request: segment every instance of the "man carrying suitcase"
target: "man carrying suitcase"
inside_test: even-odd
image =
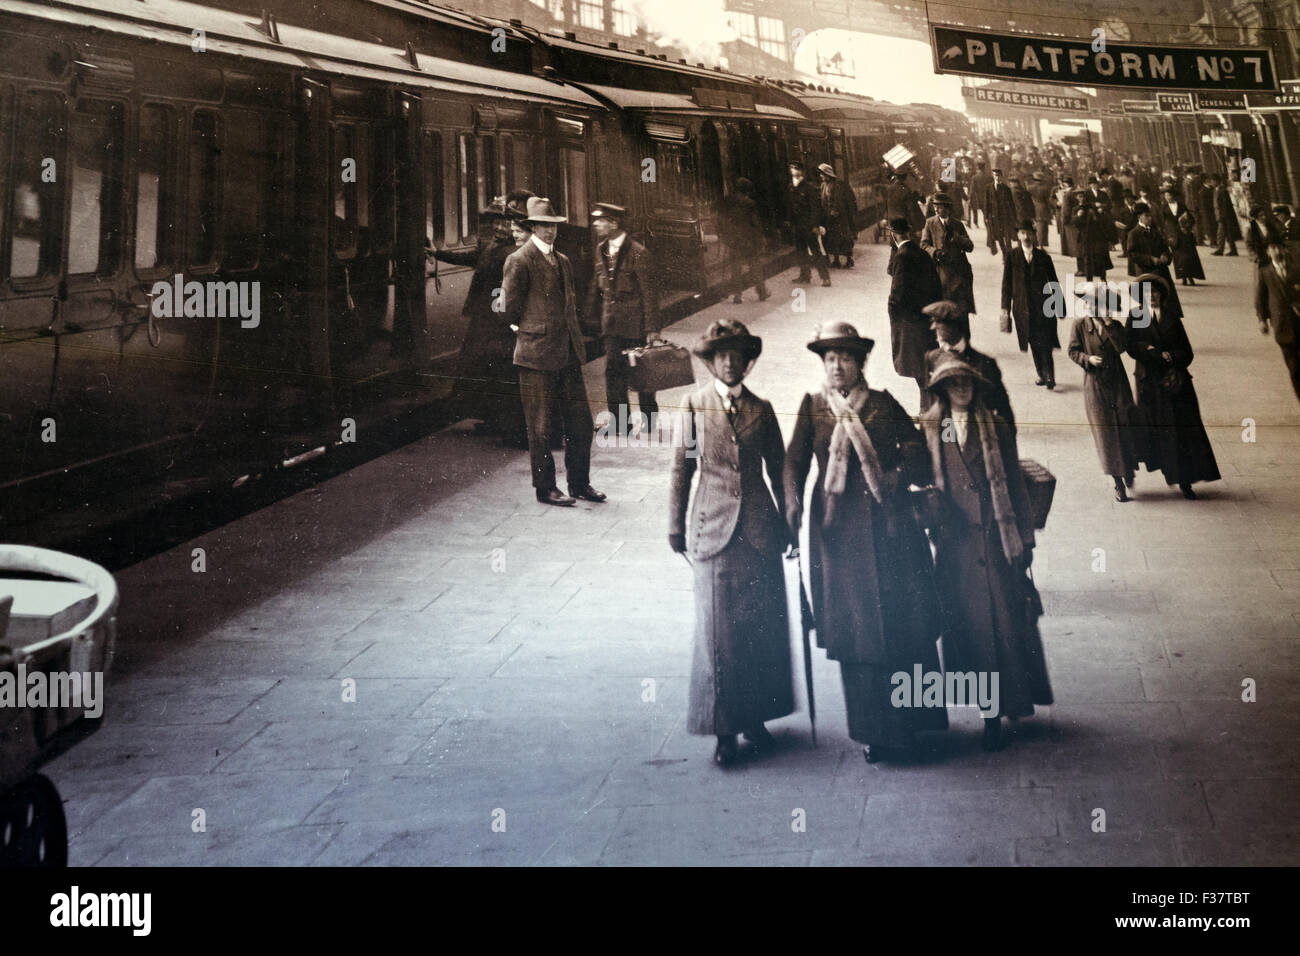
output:
[[[587,322],[594,324],[598,316],[606,360],[605,375],[608,409],[614,421],[630,421],[652,431],[657,426],[658,408],[655,392],[638,392],[639,416],[634,419],[628,411],[620,415],[621,407],[628,405],[629,369],[623,351],[647,344],[658,337],[658,299],[653,264],[645,247],[629,237],[624,227],[627,209],[611,203],[597,203],[589,214],[598,242],[593,279],[590,284],[585,314]]]

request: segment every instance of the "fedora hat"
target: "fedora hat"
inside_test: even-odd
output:
[[[952,351],[940,352],[927,383],[927,388],[933,389],[937,384],[945,387],[951,380],[965,375],[977,383],[988,384],[988,380],[984,375]]]
[[[826,163],[823,163],[818,165],[819,172],[832,178],[838,178],[832,166]]]
[[[933,197],[932,202],[937,206],[953,206],[953,200],[951,196],[940,189]]]
[[[842,349],[862,353],[864,356],[874,348],[874,340],[859,335],[855,327],[847,322],[837,321],[820,325],[813,340],[807,344],[807,348],[816,354],[824,356],[826,352],[832,349]]]
[[[798,169],[800,172],[804,172],[804,164],[800,161],[796,159],[790,159],[787,164],[788,168]]]
[[[611,203],[596,203],[590,213],[590,218],[610,218],[620,220],[620,221],[626,217],[628,212],[627,208]]]
[[[525,223],[555,224],[568,222],[566,217],[556,215],[555,210],[549,198],[533,196],[527,199]]]
[[[730,348],[738,349],[750,359],[756,359],[762,352],[762,339],[751,334],[744,324],[732,319],[719,319],[710,324],[693,350],[702,359],[709,361],[717,351]]]

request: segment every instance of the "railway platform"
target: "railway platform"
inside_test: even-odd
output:
[[[1276,345],[1256,331],[1248,260],[1203,257],[1208,283],[1180,291],[1196,356],[1192,372],[1223,477],[1189,503],[1157,475],[1139,474],[1133,502],[1117,504],[1096,462],[1077,367],[1058,351],[1056,391],[1035,388],[1033,362],[996,328],[1001,259],[989,255],[976,228],[974,344],[1000,361],[1016,414],[1022,455],[1043,461],[1059,479],[1053,511],[1039,539],[1034,572],[1047,608],[1041,625],[1057,702],[1021,723],[1002,753],[981,751],[978,714],[951,709],[952,728],[910,765],[865,764],[846,731],[838,669],[814,649],[819,748],[812,749],[806,709],[769,725],[780,745],[774,754],[724,771],[712,765],[713,740],[684,733],[693,615],[690,568],[665,543],[669,448],[594,448],[592,482],[610,501],[557,510],[535,502],[526,455],[453,426],[122,571],[118,647],[102,731],[46,768],[66,799],[72,865],[229,864],[1283,865],[1300,863],[1300,482],[1300,413]],[[739,318],[764,339],[764,352],[747,384],[774,403],[785,431],[803,392],[818,386],[821,368],[804,346],[819,320],[844,317],[877,341],[866,378],[917,411],[917,386],[892,372],[886,310],[888,245],[859,245],[856,269],[832,271],[833,287],[791,285],[792,269],[773,278],[768,302],[720,303],[667,329],[668,338],[687,345],[720,314]],[[601,364],[588,366],[588,395],[602,402]],[[666,411],[685,391],[660,394]],[[1073,264],[1055,256],[1062,278]]]

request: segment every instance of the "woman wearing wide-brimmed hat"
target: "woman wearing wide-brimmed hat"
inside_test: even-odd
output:
[[[781,478],[784,460],[782,437],[772,405],[744,388],[743,381],[761,352],[763,342],[735,320],[719,320],[711,324],[695,350],[715,379],[686,398],[685,434],[695,437],[694,449],[677,448],[670,488],[669,542],[672,549],[693,558],[696,620],[687,720],[688,733],[717,736],[716,761],[725,766],[737,760],[736,734],[741,733],[761,752],[774,744],[763,722],[793,713],[794,702],[782,553],[790,543],[785,523]],[[688,518],[691,483],[698,469],[699,480]]]
[[[1149,291],[1149,316],[1135,308],[1126,322],[1127,352],[1136,362],[1137,403],[1146,429],[1146,462],[1148,471],[1162,471],[1168,486],[1177,485],[1188,500],[1197,497],[1191,486],[1197,482],[1219,480],[1221,475],[1201,417],[1197,396],[1188,370],[1194,355],[1180,312],[1167,306],[1171,288],[1166,278],[1158,274],[1148,273],[1137,277],[1133,283]]]
[[[1085,314],[1074,322],[1068,348],[1069,357],[1084,370],[1084,392],[1086,412],[1103,472],[1113,479],[1115,499],[1123,503],[1129,500],[1126,489],[1131,487],[1141,456],[1140,428],[1127,375],[1122,359],[1127,343],[1127,334],[1118,317],[1110,314],[1107,284],[1083,283],[1075,289]]]
[[[857,224],[857,203],[851,188],[839,178],[830,164],[823,163],[817,166],[822,178],[821,191],[827,232],[824,238],[824,244],[832,268],[841,268],[840,257],[844,257],[843,268],[850,268],[854,266],[853,256],[854,246],[859,228]]]
[[[893,707],[891,675],[901,671],[911,675],[918,664],[924,673],[938,672],[937,626],[929,545],[912,517],[907,486],[929,484],[929,465],[922,437],[904,409],[887,391],[869,389],[862,372],[874,343],[846,322],[824,324],[807,347],[821,358],[823,382],[802,400],[786,458],[784,478],[787,522],[795,539],[803,519],[806,484],[814,458],[819,474],[807,509],[809,573],[818,644],[841,666],[850,737],[862,745],[868,762],[906,754],[919,730],[944,729],[948,722],[943,708]]]
[[[1037,621],[1037,606],[1027,574],[1036,540],[1013,427],[989,408],[983,394],[990,384],[981,372],[952,353],[945,353],[936,364],[928,384],[939,400],[920,416],[936,486],[944,496],[943,519],[934,530],[936,575],[943,612],[944,665],[947,671],[981,675],[998,675],[997,714],[985,717],[983,746],[991,751],[1001,748],[1001,717],[1017,718],[1032,715],[1035,706],[1053,703]]]

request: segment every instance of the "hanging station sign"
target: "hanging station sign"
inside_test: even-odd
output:
[[[1193,94],[1197,111],[1207,112],[1246,112],[1246,95],[1242,93],[1219,93],[1197,92]]]
[[[1040,111],[1086,113],[1090,110],[1088,97],[1045,93],[1038,93],[998,89],[987,87],[962,87],[962,94],[978,102]]]
[[[1268,48],[1187,46],[1106,42],[1103,49],[1094,49],[1095,41],[982,30],[950,25],[930,24],[935,73],[976,76],[1093,87],[1122,87],[1138,89],[1273,92],[1279,90],[1272,53]]]
[[[1177,113],[1192,114],[1195,110],[1192,93],[1157,93],[1156,99],[1160,113]]]

